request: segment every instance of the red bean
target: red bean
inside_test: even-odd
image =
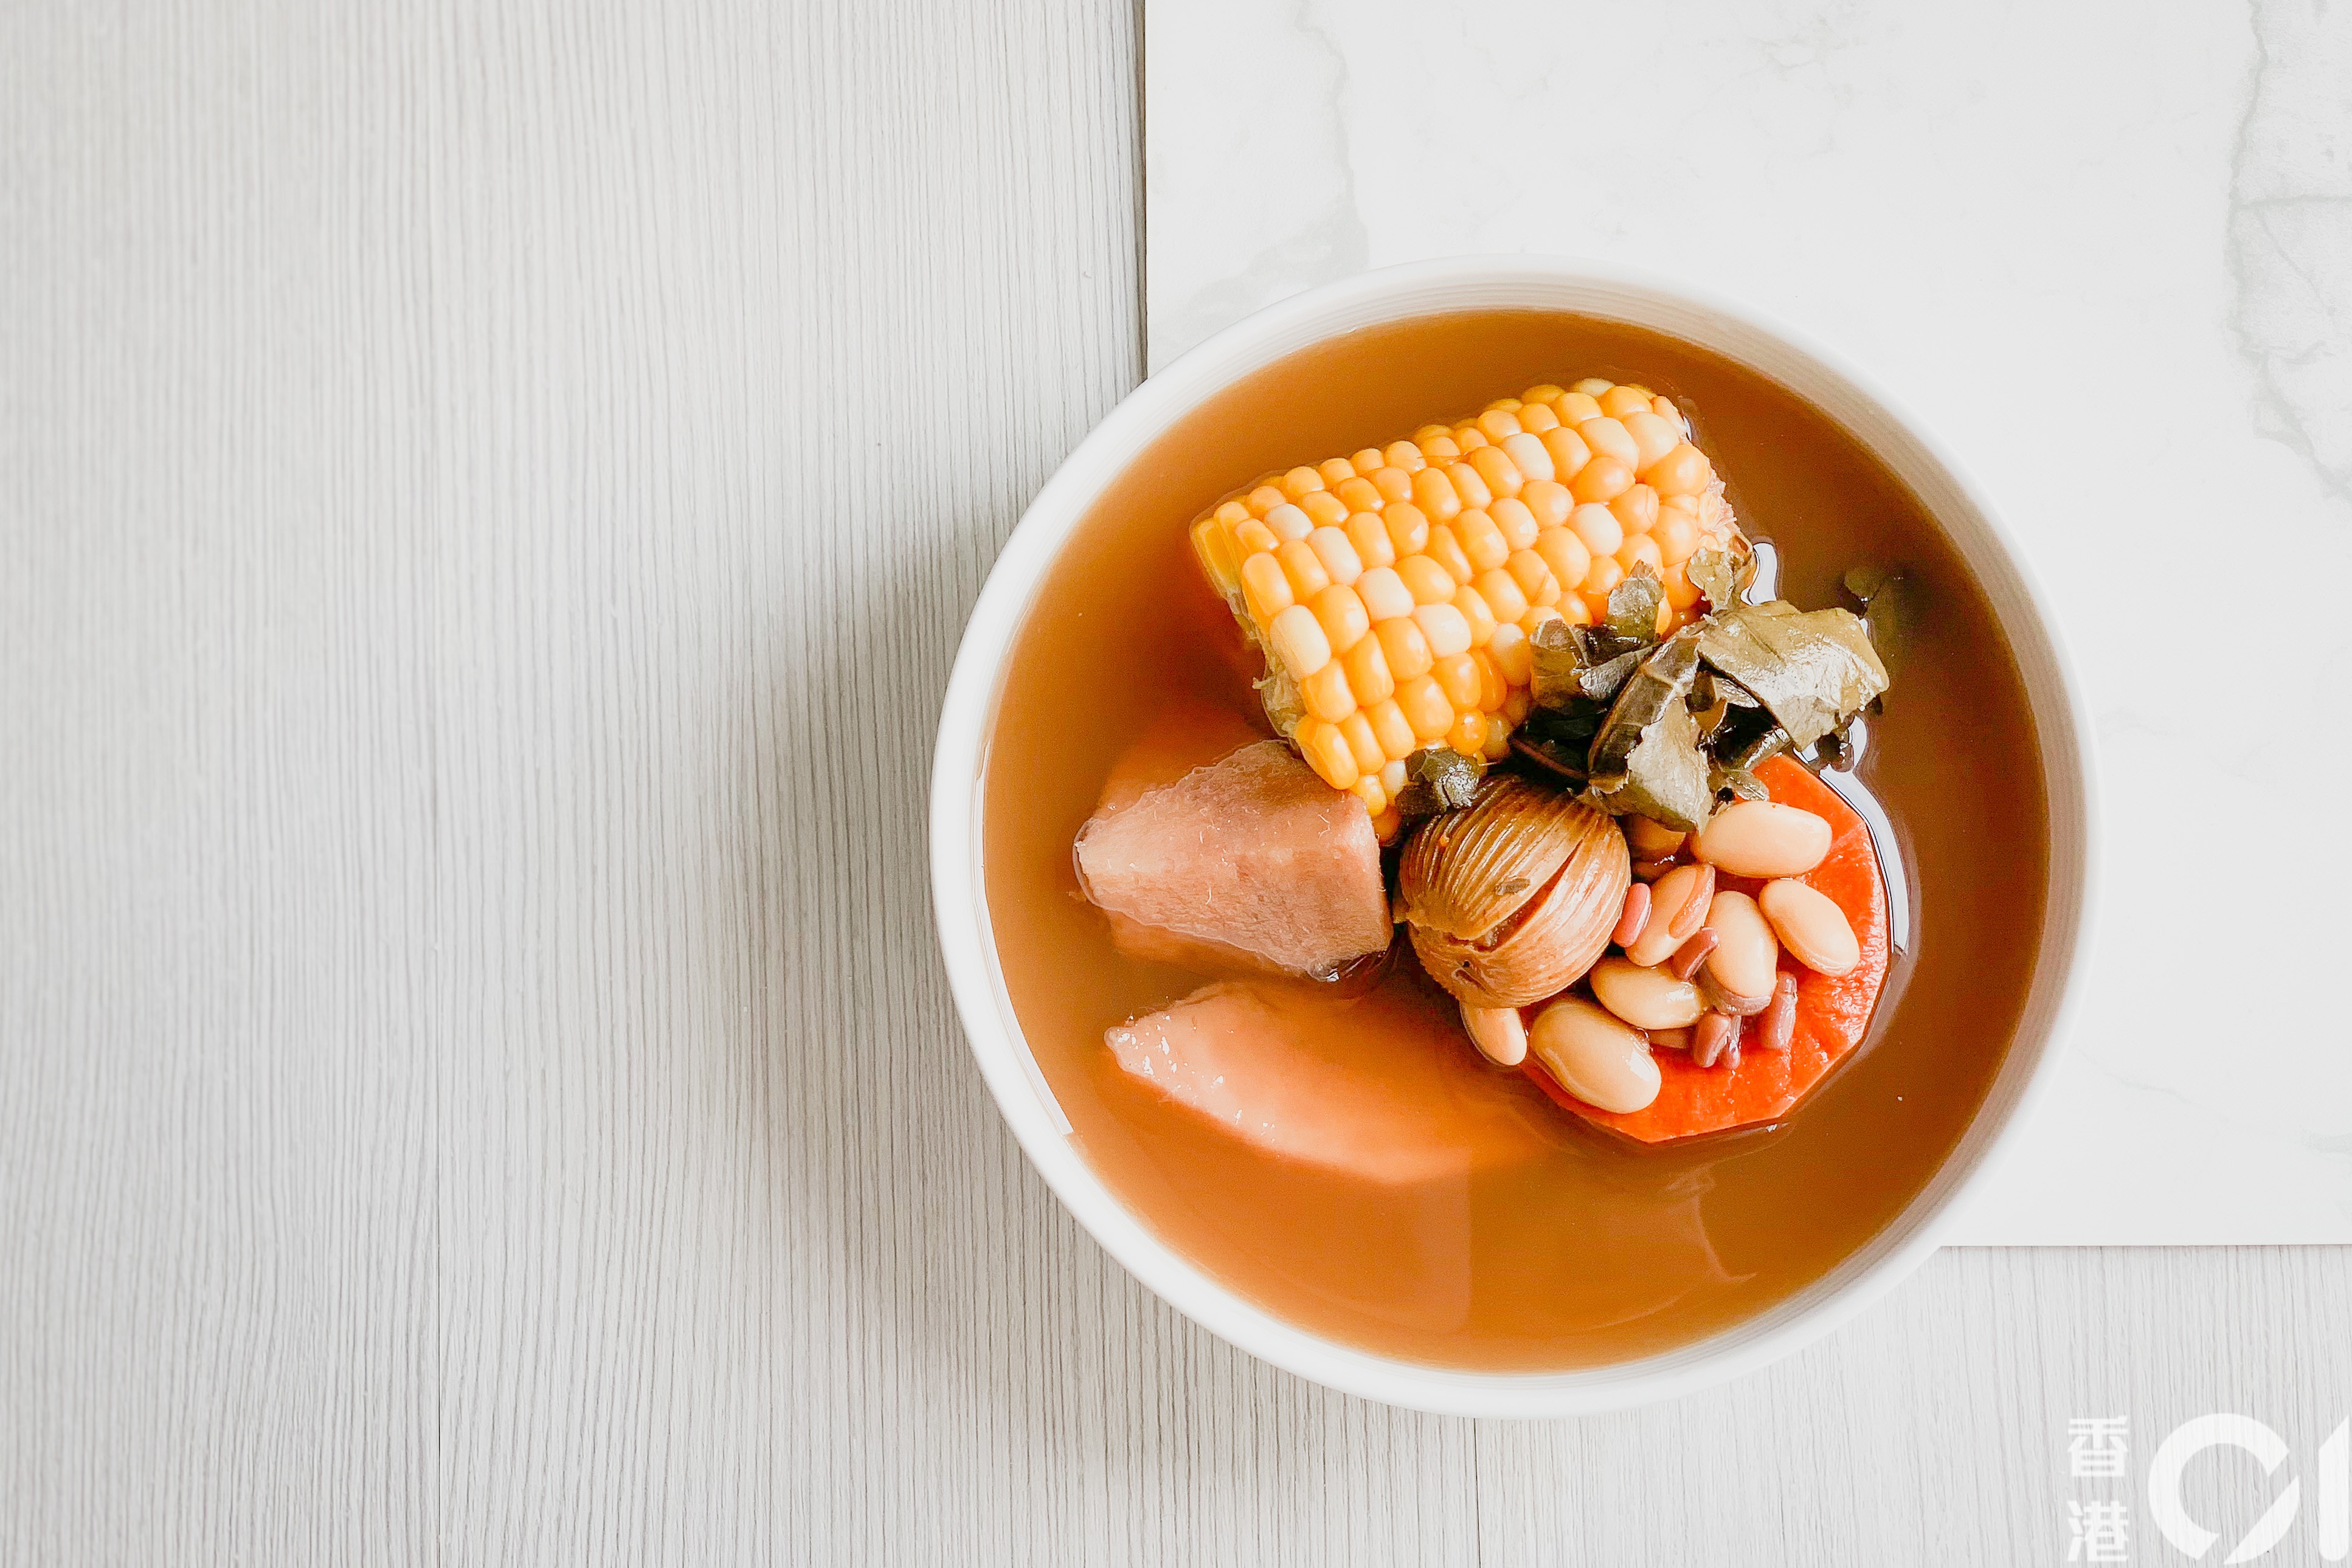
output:
[[[1797,981],[1793,975],[1783,969],[1776,979],[1771,1004],[1763,1016],[1757,1042],[1760,1049],[1786,1051],[1792,1041],[1797,999]]]
[[[1620,920],[1612,934],[1611,942],[1621,947],[1628,946],[1639,939],[1648,921],[1652,898],[1651,888],[1646,884],[1636,881],[1628,889]]]
[[[1712,928],[1704,925],[1677,949],[1668,961],[1667,969],[1678,980],[1689,980],[1717,946],[1718,939]]]
[[[1716,874],[1714,866],[1702,864],[1692,894],[1683,903],[1668,926],[1669,934],[1679,941],[1685,940],[1706,924],[1715,889]]]
[[[1716,1065],[1718,1060],[1729,1055],[1727,1066],[1737,1065],[1738,1038],[1740,1027],[1738,1019],[1718,1012],[1709,1012],[1701,1018],[1692,1035],[1691,1052],[1694,1064],[1703,1069]]]

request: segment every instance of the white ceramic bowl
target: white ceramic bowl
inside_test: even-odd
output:
[[[1832,355],[1748,309],[1621,267],[1515,255],[1404,265],[1346,278],[1264,309],[1201,345],[1133,392],[1085,440],[1041,492],[1006,544],[969,622],[949,686],[935,756],[930,821],[935,916],[954,995],[977,1060],[1001,1110],[1037,1169],[1078,1220],[1130,1271],[1189,1317],[1238,1346],[1307,1378],[1360,1396],[1443,1414],[1559,1416],[1685,1395],[1791,1353],[1858,1312],[1916,1269],[2032,1103],[2073,1004],[2088,934],[2094,849],[2090,742],[2078,685],[2032,581],[1980,490],[1913,417]],[[1635,1362],[1557,1374],[1475,1373],[1400,1362],[1320,1337],[1249,1303],[1160,1240],[1085,1163],[1022,1035],[999,969],[982,879],[982,786],[988,732],[1006,655],[1049,562],[1103,489],[1174,422],[1243,377],[1313,343],[1366,326],[1446,311],[1515,308],[1570,311],[1632,323],[1691,340],[1774,378],[1833,417],[1887,465],[1935,516],[1986,591],[2020,664],[2040,731],[2050,811],[2049,907],[2033,982],[2012,1046],[1985,1102],[1939,1172],[1897,1218],[1826,1276],[1766,1312],[1704,1341]]]

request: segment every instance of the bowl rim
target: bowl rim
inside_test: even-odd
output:
[[[934,754],[929,815],[934,918],[953,998],[982,1077],[1030,1162],[1076,1220],[1128,1270],[1177,1311],[1240,1349],[1327,1387],[1442,1415],[1540,1417],[1597,1413],[1684,1396],[1780,1360],[1846,1323],[1910,1275],[1933,1250],[2047,1096],[2059,1051],[2081,1009],[2095,922],[2100,848],[2095,754],[2081,680],[2045,590],[1982,485],[1914,413],[1841,355],[1765,312],[1646,269],[1570,257],[1506,253],[1421,260],[1350,275],[1265,307],[1199,344],[1134,390],[1082,440],[1038,493],[1004,544],[969,618],[948,685]],[[1397,1360],[1316,1334],[1252,1302],[1160,1239],[1088,1166],[1020,1031],[998,965],[982,869],[985,750],[1006,658],[1050,563],[1100,492],[1172,423],[1240,378],[1311,343],[1382,322],[1474,308],[1577,308],[1531,297],[1582,288],[1711,318],[1839,384],[1937,472],[1969,510],[2026,615],[2014,624],[1995,593],[1996,615],[2025,676],[2050,801],[2050,899],[2027,1005],[2001,1070],[1949,1154],[1896,1215],[1833,1269],[1762,1312],[1696,1342],[1634,1361],[1557,1372],[1478,1372]],[[1451,290],[1532,298],[1444,304],[1432,297]],[[2030,684],[2036,662],[2055,680],[2055,709]],[[1979,573],[1987,563],[1956,534],[1952,541]],[[1739,359],[1730,348],[1685,332],[1712,351]]]

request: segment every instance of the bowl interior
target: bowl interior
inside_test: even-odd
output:
[[[967,631],[942,723],[933,800],[934,877],[943,949],[977,1056],[1007,1117],[1048,1182],[1115,1256],[1181,1310],[1252,1352],[1324,1383],[1393,1402],[1461,1413],[1555,1414],[1658,1397],[1769,1359],[1832,1325],[1898,1278],[1932,1245],[1936,1223],[1979,1169],[2032,1085],[2065,998],[2081,933],[2090,850],[2084,756],[2070,681],[2026,580],[1971,486],[1898,411],[1821,356],[1738,310],[1616,273],[1518,260],[1430,264],[1354,278],[1266,311],[1205,345],[1138,392],[1089,438],[1039,497],[1006,549]],[[2039,759],[2049,811],[2048,904],[2031,987],[2007,1057],[1960,1143],[1898,1218],[1811,1286],[1715,1337],[1645,1359],[1574,1372],[1489,1374],[1445,1370],[1376,1355],[1320,1338],[1255,1306],[1193,1266],[1138,1221],[1070,1145],[1066,1120],[1023,1038],[998,964],[981,870],[982,745],[1009,646],[1048,564],[1103,489],[1158,436],[1224,386],[1302,348],[1368,326],[1419,316],[1492,308],[1555,310],[1627,322],[1690,340],[1779,382],[1856,436],[1924,505],[1986,596],[2016,662],[2039,734]]]

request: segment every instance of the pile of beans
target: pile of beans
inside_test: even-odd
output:
[[[1832,900],[1799,879],[1824,859],[1832,837],[1830,823],[1812,812],[1770,801],[1740,801],[1720,810],[1694,839],[1636,817],[1622,820],[1637,871],[1607,954],[1587,977],[1591,999],[1572,994],[1549,1004],[1517,1041],[1495,1019],[1473,1020],[1472,1035],[1486,1051],[1533,1049],[1568,1092],[1607,1112],[1640,1111],[1656,1097],[1661,1081],[1653,1048],[1683,1050],[1702,1068],[1738,1066],[1743,1043],[1772,1051],[1789,1048],[1795,1022],[1796,980],[1778,966],[1783,949],[1810,969],[1832,977],[1849,973],[1860,961],[1860,945],[1843,912]],[[1717,885],[1717,873],[1764,882],[1757,897]]]

